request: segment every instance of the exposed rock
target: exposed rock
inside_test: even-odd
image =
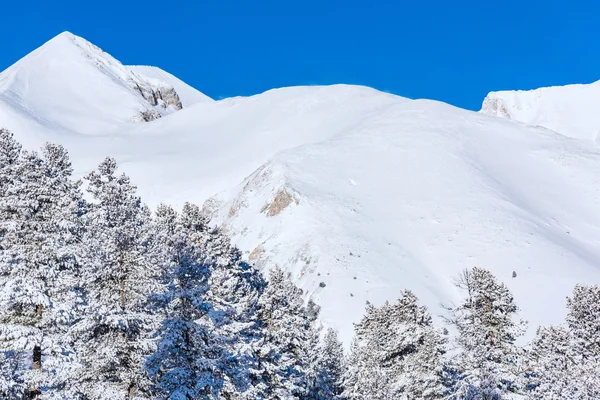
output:
[[[508,118],[508,119],[512,118],[502,99],[496,98],[489,95],[484,99],[482,106],[481,112],[491,115]]]
[[[157,111],[155,110],[145,109],[147,110],[140,111],[138,115],[132,118],[133,122],[148,122],[161,118],[161,114]]]
[[[294,196],[284,189],[278,191],[272,202],[265,205],[261,210],[261,212],[266,212],[266,215],[270,217],[277,215],[283,210],[289,206],[293,202],[298,204],[298,200],[294,198]]]
[[[132,80],[131,84],[133,88],[137,90],[148,103],[153,106],[159,106],[165,109],[170,106],[171,106],[177,110],[182,110],[182,104],[179,97],[174,88],[170,87],[153,87],[149,84],[145,84],[142,82],[133,82]]]
[[[264,255],[265,251],[261,246],[259,246],[252,250],[252,251],[248,257],[249,261],[254,264]]]

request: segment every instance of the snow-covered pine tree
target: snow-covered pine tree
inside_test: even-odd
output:
[[[363,376],[381,371],[387,379],[386,385],[390,393],[382,395],[392,398],[423,399],[439,399],[446,391],[443,381],[443,355],[445,351],[445,339],[433,325],[432,319],[425,306],[419,305],[417,297],[406,289],[395,303],[386,303],[378,309],[368,303],[365,315],[355,327],[356,334],[361,348],[359,353],[363,359],[358,365],[364,365],[367,371],[363,372]],[[363,393],[364,398],[379,398],[382,394],[370,393]],[[382,390],[378,386],[377,391]]]
[[[363,358],[361,354],[361,347],[358,338],[354,336],[351,343],[348,355],[344,358],[343,369],[341,380],[341,385],[343,389],[342,395],[344,399],[354,400],[358,400],[362,398],[362,388],[360,382],[360,375],[363,369],[360,364]]]
[[[310,331],[308,336],[305,369],[304,382],[306,386],[301,396],[302,400],[309,400],[318,399],[320,390],[319,385],[320,366],[319,363],[322,349],[320,341],[321,331],[320,327],[314,326]]]
[[[459,352],[457,363],[463,378],[456,386],[458,400],[464,398],[459,395],[489,386],[492,381],[497,381],[499,392],[515,390],[514,386],[518,378],[520,365],[519,360],[520,350],[515,343],[517,338],[523,334],[525,325],[524,321],[515,321],[518,310],[511,293],[503,283],[499,283],[489,271],[481,268],[474,268],[462,272],[456,281],[456,286],[465,292],[467,296],[462,303],[454,307],[448,307],[451,316],[447,321],[456,328],[458,334],[456,342]]]
[[[223,340],[223,344],[230,356],[230,368],[226,369],[221,396],[225,398],[238,399],[252,399],[265,397],[268,389],[264,380],[258,352],[262,338],[262,323],[258,319],[258,301],[266,285],[265,281],[259,271],[242,261],[240,251],[231,244],[228,237],[220,230],[209,225],[209,221],[202,213],[197,205],[186,203],[183,207],[179,220],[182,226],[187,230],[190,240],[199,248],[205,263],[210,269],[209,290],[205,295],[205,301],[212,306],[213,312],[204,316],[213,327],[215,334]]]
[[[25,397],[26,389],[26,385],[23,379],[21,368],[19,362],[21,356],[12,351],[6,351],[4,352],[0,352],[0,399],[4,400],[13,399],[21,399]]]
[[[128,177],[124,175],[116,176],[116,160],[108,158],[99,165],[98,170],[87,175],[88,186],[87,190],[93,199],[86,215],[86,231],[82,244],[81,286],[87,302],[84,312],[72,330],[81,366],[76,380],[71,383],[72,388],[87,399],[124,398],[147,398],[150,383],[145,372],[144,365],[147,358],[154,350],[153,335],[159,324],[159,319],[148,310],[148,296],[153,293],[161,293],[163,289],[158,278],[161,260],[154,257],[156,244],[151,234],[151,215],[147,207],[143,205]]]
[[[313,360],[309,360],[309,369],[313,371],[314,383],[307,399],[326,400],[342,399],[342,394],[343,390],[342,383],[342,375],[344,371],[344,352],[342,343],[339,341],[337,331],[330,327],[326,332],[321,343],[311,344],[309,350]],[[313,332],[318,332],[315,328]]]
[[[62,386],[63,375],[72,366],[73,354],[65,334],[74,317],[78,298],[75,288],[76,262],[75,253],[81,232],[80,218],[83,204],[78,182],[71,181],[72,168],[66,151],[62,146],[46,144],[43,149],[43,159],[37,153],[24,151],[12,168],[13,178],[9,178],[0,198],[3,230],[0,257],[0,311],[0,342],[15,354],[27,351],[30,365],[22,365],[23,375],[29,387],[30,395],[48,394]],[[1,147],[14,155],[15,143]],[[15,157],[4,153],[3,160]],[[3,133],[3,139],[11,139]]]
[[[10,221],[11,208],[7,208],[6,199],[9,189],[13,187],[13,183],[17,176],[16,171],[20,158],[22,147],[14,137],[12,133],[6,129],[0,128],[0,199],[2,206],[0,209],[0,222],[4,223],[0,227],[0,238],[8,227],[6,221]]]
[[[279,267],[275,266],[271,269],[267,287],[259,301],[260,308],[259,317],[263,325],[263,343],[259,350],[260,364],[268,393],[268,398],[277,399],[284,399],[302,396],[305,390],[305,378],[307,358],[307,346],[311,328],[311,322],[302,299],[302,291],[293,284]]]
[[[320,399],[322,390],[320,381],[322,373],[321,362],[322,355],[321,334],[321,326],[316,324],[320,311],[320,307],[310,298],[306,306],[306,313],[310,327],[306,344],[306,354],[304,364],[304,383],[305,387],[303,393],[299,396],[305,400],[309,400]]]
[[[529,397],[533,399],[546,399],[551,400],[574,399],[573,392],[577,390],[573,384],[575,378],[574,373],[580,360],[573,350],[573,338],[571,333],[566,327],[543,327],[539,328],[528,355],[529,369],[527,373],[530,377],[531,392]]]
[[[575,343],[578,352],[584,357],[600,357],[600,286],[596,285],[582,285],[580,284],[575,286],[572,296],[567,299],[567,307],[569,311],[567,316],[566,321],[574,337]]]
[[[366,348],[360,344],[358,337],[355,336],[352,341],[349,355],[344,365],[344,372],[342,376],[342,385],[344,389],[341,398],[351,400],[395,400],[394,391],[390,385],[392,380],[385,371],[378,366],[373,358],[365,354]],[[367,309],[374,307],[367,303]]]
[[[14,187],[13,183],[17,176],[16,171],[20,158],[21,146],[15,139],[13,134],[6,129],[0,128],[0,261],[4,256],[4,252],[8,250],[4,240],[6,233],[12,228],[15,210],[14,199],[8,199],[9,190]],[[22,380],[19,362],[25,355],[21,352],[9,350],[13,345],[1,344],[0,349],[0,398],[17,398],[25,392],[25,384]],[[6,326],[9,310],[0,310],[0,323],[4,325],[4,329],[0,331],[0,335],[6,336],[13,334],[7,330],[12,330],[11,326]],[[4,283],[9,271],[0,267],[0,288]],[[5,340],[0,337],[0,341]]]
[[[212,319],[203,317],[212,312],[212,306],[204,300],[208,289],[210,269],[204,262],[200,250],[189,241],[187,231],[179,222],[173,209],[166,206],[159,206],[156,215],[156,225],[158,229],[158,236],[164,245],[169,256],[166,267],[167,289],[166,293],[155,296],[154,302],[165,316],[158,334],[159,340],[157,351],[148,359],[147,367],[154,384],[154,395],[160,399],[199,399],[220,398],[229,357],[221,343],[221,338],[215,335],[211,325],[206,324]]]
[[[600,398],[600,351],[599,343],[600,335],[599,331],[600,327],[600,288],[595,285],[578,285],[574,288],[573,296],[567,299],[567,306],[569,310],[566,326],[544,327],[538,329],[536,337],[528,354],[528,361],[531,367],[528,372],[530,389],[529,398],[534,399],[542,399],[555,400],[561,399],[570,400],[575,399],[588,400]]]

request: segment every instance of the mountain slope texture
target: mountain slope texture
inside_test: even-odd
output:
[[[29,148],[52,140],[68,147],[78,176],[91,171],[107,154],[116,158],[149,204],[195,202],[230,234],[247,259],[265,270],[279,264],[305,292],[322,306],[322,322],[339,329],[344,342],[349,343],[353,325],[363,313],[366,300],[376,304],[395,299],[403,289],[411,289],[437,316],[444,312],[440,304],[450,304],[460,298],[452,280],[461,270],[477,266],[488,269],[509,286],[531,327],[562,321],[565,315],[564,300],[576,283],[600,283],[600,149],[596,143],[594,96],[600,85],[540,89],[532,92],[502,92],[489,94],[480,114],[433,101],[407,99],[365,87],[344,85],[281,88],[253,96],[214,101],[158,67],[127,67],[90,43],[70,33],[62,33],[0,74],[0,126],[8,128]]]

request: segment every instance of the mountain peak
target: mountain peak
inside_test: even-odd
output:
[[[19,114],[27,113],[31,120],[37,120],[44,126],[53,130],[91,134],[102,133],[113,130],[118,126],[125,123],[148,121],[167,115],[182,108],[184,103],[177,91],[185,92],[185,106],[198,102],[212,100],[173,76],[161,70],[148,72],[127,66],[85,39],[66,31],[59,34],[25,56],[0,74],[0,102],[4,101]]]

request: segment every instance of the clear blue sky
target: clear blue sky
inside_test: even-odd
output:
[[[66,30],[90,40],[124,63],[156,65],[172,73],[213,98],[255,94],[274,87],[310,84],[351,83],[366,85],[413,98],[432,98],[470,109],[478,109],[486,93],[493,90],[530,88],[571,83],[587,83],[600,79],[600,3],[594,1],[516,0],[489,1],[399,0],[324,0],[186,1],[84,0],[72,1],[12,0],[2,4],[3,17],[0,26],[0,66],[2,70],[55,35]]]

